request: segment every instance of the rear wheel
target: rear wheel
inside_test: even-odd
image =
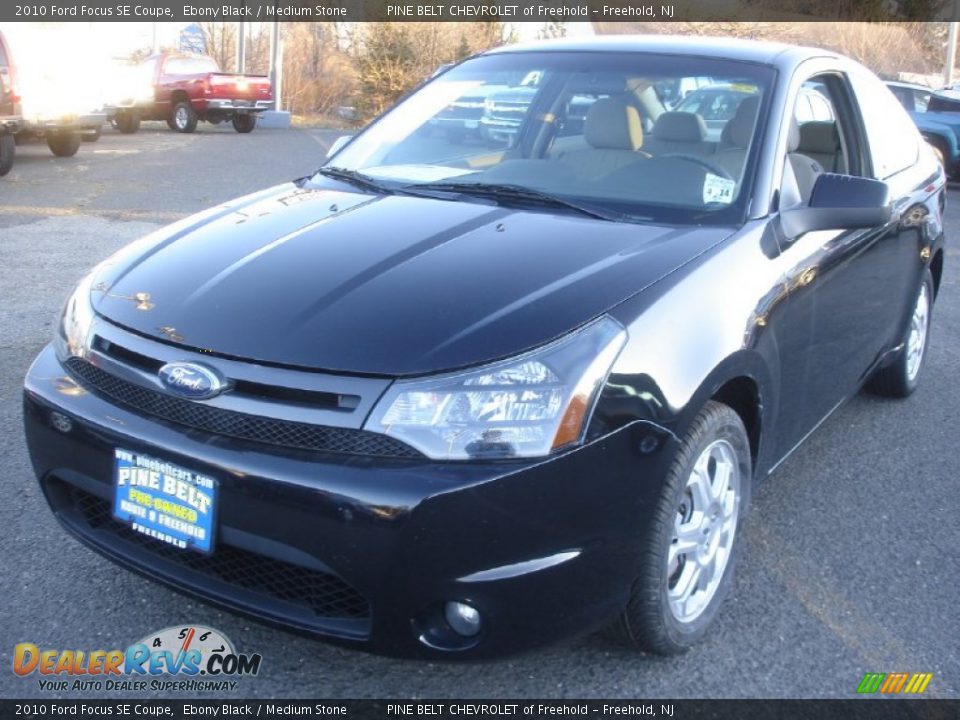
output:
[[[638,571],[628,604],[614,629],[628,643],[640,649],[661,654],[677,654],[687,650],[705,635],[731,585],[737,546],[736,542],[740,521],[749,502],[752,475],[749,442],[741,418],[728,406],[711,401],[700,412],[685,437],[667,476],[650,526],[647,530],[639,556]]]
[[[12,168],[14,162],[16,142],[13,134],[5,133],[0,136],[0,176],[6,175]]]
[[[897,398],[905,398],[912,394],[919,384],[920,373],[926,356],[933,302],[933,279],[930,270],[925,270],[923,280],[915,298],[908,326],[902,339],[902,347],[893,363],[879,370],[870,381],[869,389],[879,395]]]
[[[116,126],[119,131],[124,134],[132,134],[138,131],[140,124],[140,117],[138,113],[132,112],[122,112],[117,114],[114,120]]]
[[[235,130],[239,133],[245,134],[253,131],[256,125],[256,116],[252,114],[235,114],[232,118],[232,123]]]
[[[189,101],[180,101],[174,105],[168,124],[174,130],[181,133],[191,133],[195,131],[199,118]]]
[[[80,146],[81,140],[81,136],[79,132],[75,131],[62,130],[49,133],[46,137],[47,143],[49,148],[54,155],[58,157],[70,157],[76,154]]]

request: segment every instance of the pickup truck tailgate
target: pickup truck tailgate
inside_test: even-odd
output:
[[[247,75],[224,73],[212,73],[209,77],[210,97],[237,100],[248,100],[252,101],[272,99],[272,90],[269,78],[265,76],[255,75]]]

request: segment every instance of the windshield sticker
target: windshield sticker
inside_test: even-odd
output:
[[[729,204],[733,202],[736,183],[735,181],[715,175],[711,173],[707,173],[705,178],[703,190],[703,200],[704,204],[718,203]]]
[[[732,90],[745,93],[750,93],[752,94],[758,92],[758,87],[755,85],[744,83],[732,83],[730,87]]]

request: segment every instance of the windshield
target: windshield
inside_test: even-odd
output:
[[[491,190],[530,190],[624,219],[677,223],[728,224],[741,221],[750,183],[759,115],[774,78],[773,68],[735,61],[638,53],[529,53],[494,54],[469,60],[440,75],[379,119],[330,160],[327,167],[353,171],[393,189],[456,188],[462,196],[488,198]],[[693,86],[700,102],[682,103],[670,110],[678,89]]]

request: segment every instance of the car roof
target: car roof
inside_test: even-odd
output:
[[[613,35],[609,36],[586,38],[565,38],[504,46],[489,50],[486,54],[515,53],[548,51],[571,52],[639,52],[655,54],[671,54],[735,60],[775,66],[782,69],[789,69],[812,57],[843,58],[841,56],[825,49],[796,46],[783,43],[748,40],[724,37],[652,35]]]

